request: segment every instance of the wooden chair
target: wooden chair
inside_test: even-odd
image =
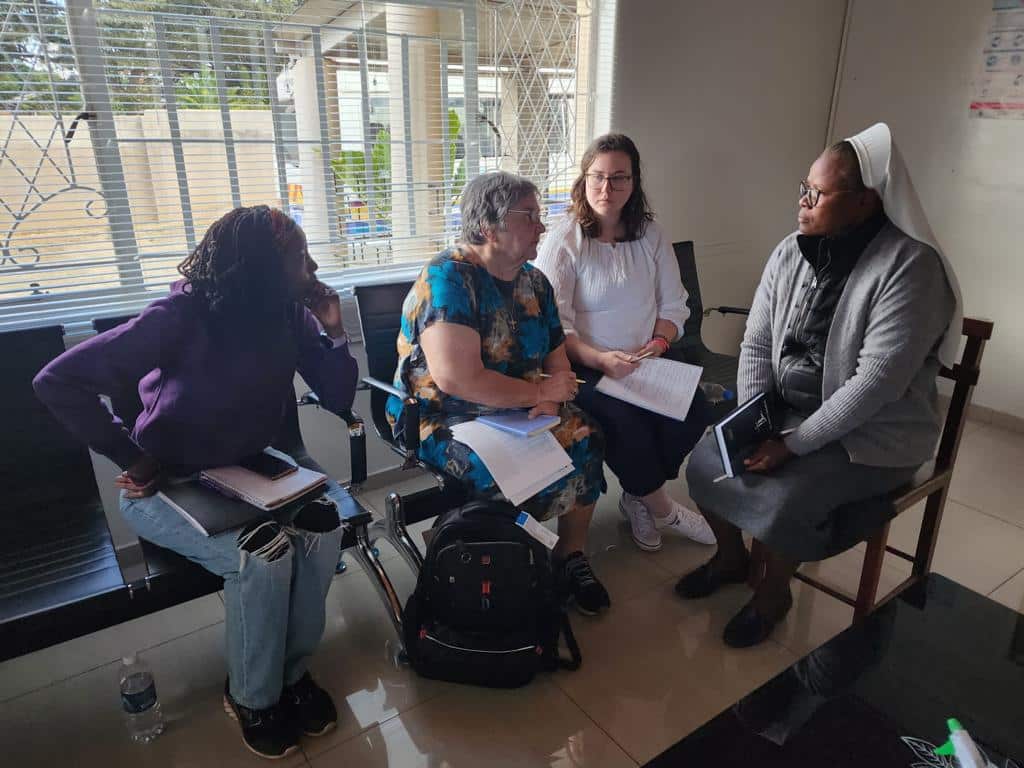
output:
[[[973,388],[978,382],[985,342],[991,338],[993,322],[964,317],[962,330],[966,343],[961,359],[951,369],[943,367],[939,375],[955,382],[935,460],[922,467],[909,484],[885,496],[845,506],[840,510],[843,516],[866,514],[879,516],[879,526],[867,539],[867,547],[857,595],[853,597],[822,583],[799,571],[796,578],[854,607],[854,618],[859,618],[919,581],[930,572],[939,530]],[[909,554],[887,544],[890,522],[897,516],[923,499],[927,499],[915,554]],[[884,558],[886,552],[911,562],[913,566],[911,575],[879,601],[876,597]],[[751,553],[752,561],[750,585],[756,588],[764,573],[764,546],[755,539],[752,543]],[[856,544],[857,540],[837,543],[836,551],[842,551]]]

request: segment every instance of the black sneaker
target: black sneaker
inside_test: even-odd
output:
[[[252,709],[239,704],[233,699],[226,680],[224,695],[224,710],[240,724],[243,742],[247,748],[258,756],[269,759],[280,759],[295,753],[299,749],[297,728],[282,709],[280,704],[264,709]]]
[[[307,736],[321,736],[334,729],[337,723],[337,713],[334,703],[327,692],[315,684],[308,671],[295,684],[285,687],[280,700],[281,706],[301,733]]]
[[[596,615],[602,610],[610,607],[610,598],[606,589],[595,576],[588,559],[581,550],[572,553],[563,561],[556,564],[567,597],[573,602],[580,613],[590,616]]]

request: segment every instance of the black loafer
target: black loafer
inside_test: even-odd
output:
[[[790,593],[785,608],[779,616],[773,620],[762,615],[753,605],[753,601],[747,603],[728,623],[723,632],[723,640],[726,645],[735,648],[748,648],[759,644],[768,638],[775,627],[785,616],[792,606],[792,597]]]
[[[743,568],[741,572],[733,573],[724,573],[719,569],[717,558],[711,560],[680,579],[675,586],[675,593],[685,599],[693,599],[707,597],[714,593],[724,584],[740,584],[746,581],[747,567]]]

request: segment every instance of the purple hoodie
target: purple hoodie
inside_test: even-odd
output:
[[[338,344],[321,334],[319,323],[305,306],[295,302],[288,308],[288,321],[266,334],[210,316],[204,303],[183,291],[184,280],[173,284],[170,296],[152,302],[136,319],[75,346],[48,364],[32,382],[38,396],[76,437],[124,468],[132,466],[144,452],[166,466],[184,473],[211,466],[231,464],[268,446],[276,436],[287,399],[292,397],[295,370],[320,397],[323,405],[336,413],[348,409],[353,401],[359,370],[345,343]],[[106,408],[98,396],[123,392],[137,387],[143,407],[131,433]]]

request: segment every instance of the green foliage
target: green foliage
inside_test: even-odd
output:
[[[452,175],[451,184],[451,199],[448,201],[449,205],[456,203],[461,196],[466,180],[465,160],[457,158],[459,143],[463,138],[461,121],[456,110],[448,109],[448,131],[449,143],[448,147],[449,161],[448,166],[451,170]]]
[[[212,67],[205,67],[200,70],[182,75],[175,84],[175,93],[179,108],[190,109],[218,109],[220,105],[216,77]],[[230,107],[239,109],[250,108],[264,108],[269,106],[267,99],[259,92],[251,87],[229,86],[227,90],[227,98]]]
[[[389,130],[380,130],[370,152],[370,167],[369,180],[367,176],[366,152],[357,150],[345,150],[331,160],[331,166],[337,182],[350,190],[357,200],[370,205],[378,219],[391,219],[391,140]]]
[[[392,212],[391,198],[392,172],[390,131],[380,130],[371,148],[369,183],[367,177],[366,152],[359,150],[344,150],[331,160],[331,165],[337,184],[353,198],[349,202],[357,201],[370,205],[378,219],[389,220]],[[448,109],[448,166],[452,171],[450,204],[455,203],[461,195],[465,182],[465,163],[458,155],[458,148],[462,139],[462,123],[455,109]]]
[[[113,109],[118,112],[136,112],[162,106],[160,76],[153,21],[146,15],[118,14],[117,10],[182,14],[191,18],[165,18],[169,57],[177,93],[203,109],[216,102],[216,87],[208,88],[212,76],[209,28],[204,17],[273,22],[285,18],[301,4],[298,0],[94,0]],[[22,0],[15,0],[20,14],[14,12],[6,22],[0,46],[0,108],[10,108],[19,102],[25,111],[53,111],[54,96],[49,87],[48,65],[57,81],[56,98],[61,112],[78,111],[82,102],[77,67],[68,35],[65,0],[40,0],[36,6]],[[262,56],[264,32],[259,24],[225,24],[221,31],[224,68],[232,106],[270,107]],[[45,58],[41,56],[45,39]]]

